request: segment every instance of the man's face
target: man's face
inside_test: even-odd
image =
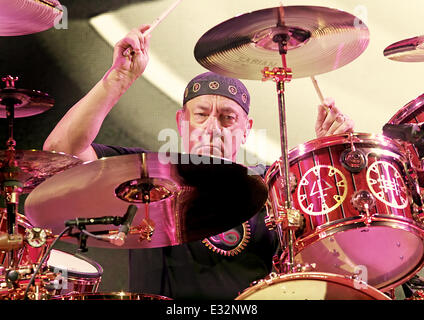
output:
[[[185,152],[192,154],[198,154],[229,159],[235,161],[240,145],[245,143],[250,130],[252,126],[253,120],[248,118],[244,110],[234,101],[223,96],[215,95],[202,95],[192,99],[187,102],[185,107],[177,112],[177,124],[182,139]]]

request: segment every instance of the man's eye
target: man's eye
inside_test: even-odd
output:
[[[224,120],[229,121],[235,121],[236,119],[236,117],[231,115],[224,115]]]

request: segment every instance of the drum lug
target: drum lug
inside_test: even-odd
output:
[[[351,199],[351,202],[354,208],[360,212],[361,216],[363,216],[363,221],[368,228],[371,224],[373,220],[373,215],[370,214],[370,211],[376,204],[375,198],[373,196],[369,191],[365,190],[359,190],[354,193]]]
[[[376,202],[374,197],[369,191],[365,190],[360,190],[358,191],[357,191],[352,195],[351,202],[354,208],[362,214],[366,213],[366,216],[370,216],[370,212],[369,212],[374,206],[375,208]]]
[[[365,154],[361,151],[356,149],[347,149],[342,153],[340,157],[340,161],[344,167],[348,170],[353,173],[358,173],[363,169],[366,167],[367,162]]]

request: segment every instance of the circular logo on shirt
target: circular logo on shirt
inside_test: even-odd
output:
[[[248,243],[250,238],[251,232],[250,226],[248,222],[242,223],[242,225],[227,231],[211,237],[203,239],[203,243],[210,249],[214,252],[226,256],[233,256],[239,254],[245,248]]]

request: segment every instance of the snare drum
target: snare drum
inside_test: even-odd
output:
[[[350,279],[345,276],[334,274],[310,272],[302,272],[283,275],[284,274],[271,274],[266,278],[261,280],[242,292],[235,300],[391,300],[390,298],[378,290],[362,282]]]
[[[317,264],[313,271],[352,276],[361,275],[361,279],[367,279],[368,284],[380,290],[391,289],[412,277],[424,265],[424,231],[421,225],[414,220],[414,211],[417,205],[413,202],[411,194],[411,182],[405,169],[406,160],[403,156],[401,147],[393,140],[380,135],[354,133],[320,138],[299,146],[289,152],[290,174],[294,176],[292,185],[293,205],[305,218],[304,229],[298,230],[294,245],[295,264]],[[269,189],[270,217],[281,211],[285,204],[284,183],[281,174],[282,165],[279,160],[271,166],[267,172],[265,179]],[[288,259],[288,248],[280,260]]]
[[[65,295],[71,293],[93,293],[97,292],[103,272],[103,268],[96,262],[81,255],[75,255],[58,250],[52,248],[52,250],[47,261],[47,265],[50,271],[57,275],[52,284],[55,290],[55,295]]]

